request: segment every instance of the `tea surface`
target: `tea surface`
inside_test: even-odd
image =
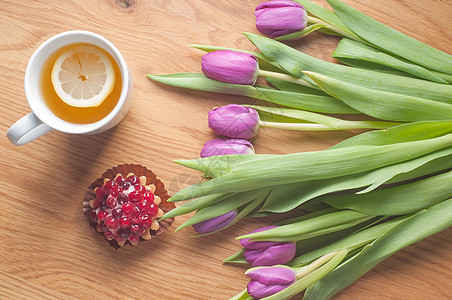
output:
[[[41,92],[47,106],[57,117],[70,123],[85,124],[97,122],[107,116],[114,108],[120,96],[122,85],[122,83],[120,71],[116,61],[105,51],[101,49],[109,57],[113,64],[115,75],[115,81],[113,89],[109,96],[98,107],[73,107],[63,102],[59,97],[55,91],[51,79],[52,69],[58,56],[65,51],[84,45],[85,44],[77,43],[63,47],[56,51],[48,58],[43,67],[40,80]]]

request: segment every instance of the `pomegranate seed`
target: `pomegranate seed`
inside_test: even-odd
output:
[[[120,218],[123,214],[123,213],[122,209],[118,207],[118,208],[113,209],[112,212],[112,216],[115,218]]]
[[[134,191],[130,193],[128,197],[129,197],[129,201],[133,203],[137,203],[141,201],[143,197],[143,193],[136,191]]]
[[[133,216],[131,217],[139,217],[141,212],[140,208],[136,206],[134,206],[133,211],[131,215]]]
[[[103,189],[102,187],[98,187],[96,190],[96,199],[98,200],[102,199],[103,195]]]
[[[149,191],[145,191],[147,192],[144,192],[143,196],[145,200],[147,200],[151,202],[154,202],[154,198],[155,198],[153,193]]]
[[[130,227],[132,234],[136,236],[140,236],[144,231],[144,229],[138,224],[132,224]]]
[[[115,186],[113,187],[112,187],[110,191],[110,195],[113,197],[117,197],[120,193],[122,190],[119,186]]]
[[[131,217],[130,219],[132,224],[140,224],[140,220],[139,217]]]
[[[144,212],[144,211],[148,211],[153,203],[154,202],[149,201],[145,199],[143,199],[143,201],[138,204],[138,206],[140,209],[140,210]]]
[[[132,186],[132,184],[128,182],[125,182],[121,188],[125,191],[129,190]]]
[[[110,180],[108,181],[104,184],[103,188],[109,190],[113,188],[113,187],[117,187],[118,185],[116,181]]]
[[[116,198],[110,197],[106,200],[106,204],[108,208],[115,208],[117,205],[117,201],[114,199]]]
[[[109,229],[116,229],[118,227],[118,223],[117,219],[111,216],[110,216],[106,218],[105,223],[106,227]]]
[[[89,215],[92,222],[97,222],[97,215],[95,211],[94,210],[90,212]]]
[[[122,205],[122,210],[125,215],[128,216],[132,214],[134,210],[134,205],[131,203],[126,203]]]
[[[153,202],[150,206],[148,211],[151,216],[154,217],[158,212],[158,205],[157,205],[154,203]]]
[[[118,176],[115,180],[115,181],[118,185],[118,186],[122,187],[125,182],[126,182],[124,177],[122,176]]]
[[[140,216],[140,223],[143,228],[148,229],[151,227],[152,222],[152,218],[150,214],[146,213],[142,213]]]
[[[139,176],[133,175],[132,175],[128,177],[127,176],[126,181],[133,185],[136,185],[140,183],[140,181],[138,177]]]
[[[143,185],[139,184],[138,185],[134,185],[136,186],[134,187],[135,191],[140,191],[138,192],[145,193],[146,191],[146,189]]]
[[[133,235],[129,237],[129,241],[134,244],[137,244],[139,241],[140,237],[138,236]]]
[[[130,218],[128,217],[121,217],[123,218],[119,219],[119,225],[121,228],[125,228],[130,227],[131,223]]]
[[[126,194],[122,193],[121,193],[117,196],[117,200],[119,204],[123,204],[128,203],[128,196]]]
[[[105,220],[108,214],[109,213],[104,210],[100,210],[97,214],[98,219],[102,221]]]

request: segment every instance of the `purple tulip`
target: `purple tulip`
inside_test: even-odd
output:
[[[249,85],[254,85],[257,79],[259,68],[258,59],[253,55],[241,52],[228,50],[218,50],[206,54],[202,56],[202,63],[201,61],[202,73],[209,78],[223,82],[236,84]]]
[[[193,225],[192,226],[195,231],[201,234],[204,234],[216,231],[221,229],[225,227],[237,216],[237,212],[236,210],[232,210],[232,211],[214,218],[203,221]]]
[[[248,294],[255,299],[259,299],[267,297],[277,293],[283,290],[292,284],[296,282],[296,272],[292,269],[288,267],[284,266],[275,266],[271,267],[264,267],[252,268],[245,272],[245,275],[251,278],[251,279],[247,286]]]
[[[220,155],[239,154],[253,154],[255,153],[253,145],[249,141],[242,139],[214,139],[205,143],[201,151],[201,158]]]
[[[258,31],[273,38],[303,30],[306,26],[308,17],[306,11],[303,6],[295,2],[287,0],[275,0],[273,1],[266,1],[257,6],[255,10],[256,22],[256,27]]]
[[[250,241],[250,239],[242,239],[240,242],[245,249],[244,254],[246,261],[250,263],[253,267],[260,266],[270,266],[275,265],[284,264],[288,262],[293,259],[296,253],[296,244],[289,242],[283,242],[261,241]],[[270,229],[277,227],[278,226],[267,226],[256,230],[251,232],[252,233],[258,232]]]
[[[215,132],[220,135],[232,138],[241,139],[251,139],[256,135],[259,124],[259,115],[255,109],[235,104],[230,104],[225,106],[216,108],[209,112],[208,120],[210,128]]]

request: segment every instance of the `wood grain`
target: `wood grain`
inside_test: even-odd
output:
[[[137,163],[149,167],[165,183],[170,194],[201,179],[199,174],[176,165],[171,160],[197,158],[204,142],[214,137],[207,127],[207,112],[215,106],[231,103],[250,103],[247,98],[182,90],[153,83],[145,77],[147,73],[199,72],[201,52],[190,48],[189,44],[206,44],[255,50],[241,32],[255,32],[253,12],[258,0],[234,0],[226,1],[204,0],[136,0],[129,8],[117,4],[121,0],[22,1],[2,0],[0,14],[0,119],[1,137],[0,175],[2,179],[0,219],[0,299],[227,299],[243,289],[247,282],[242,266],[224,265],[220,262],[240,248],[234,238],[260,226],[273,223],[274,218],[247,220],[213,236],[193,239],[191,228],[174,234],[171,229],[155,239],[135,247],[126,247],[116,250],[90,228],[82,213],[82,199],[87,187],[108,168],[123,163]],[[133,106],[124,121],[114,129],[96,136],[76,136],[52,132],[25,146],[13,147],[3,133],[19,118],[30,111],[24,96],[23,81],[27,61],[35,49],[48,38],[60,32],[74,29],[90,30],[105,36],[119,48],[128,63],[134,82]],[[334,299],[451,299],[452,228],[441,233],[409,247],[386,260],[338,295]],[[350,4],[380,21],[448,53],[452,47],[452,2],[447,0],[345,0]],[[262,129],[254,143],[257,153],[288,153],[324,149],[357,133],[353,131],[326,133],[296,132]],[[336,38],[315,33],[292,46],[320,58],[331,61],[330,55],[337,42]],[[189,216],[176,218],[173,229],[185,221]],[[325,0],[314,0],[319,4],[327,6]]]

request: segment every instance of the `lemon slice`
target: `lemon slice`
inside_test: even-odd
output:
[[[113,89],[115,79],[115,75],[112,63],[108,55],[98,48],[94,46],[86,45],[81,45],[63,52],[56,60],[52,70],[51,79],[55,91],[62,101],[71,106],[78,107],[93,107],[98,106],[106,99]]]

